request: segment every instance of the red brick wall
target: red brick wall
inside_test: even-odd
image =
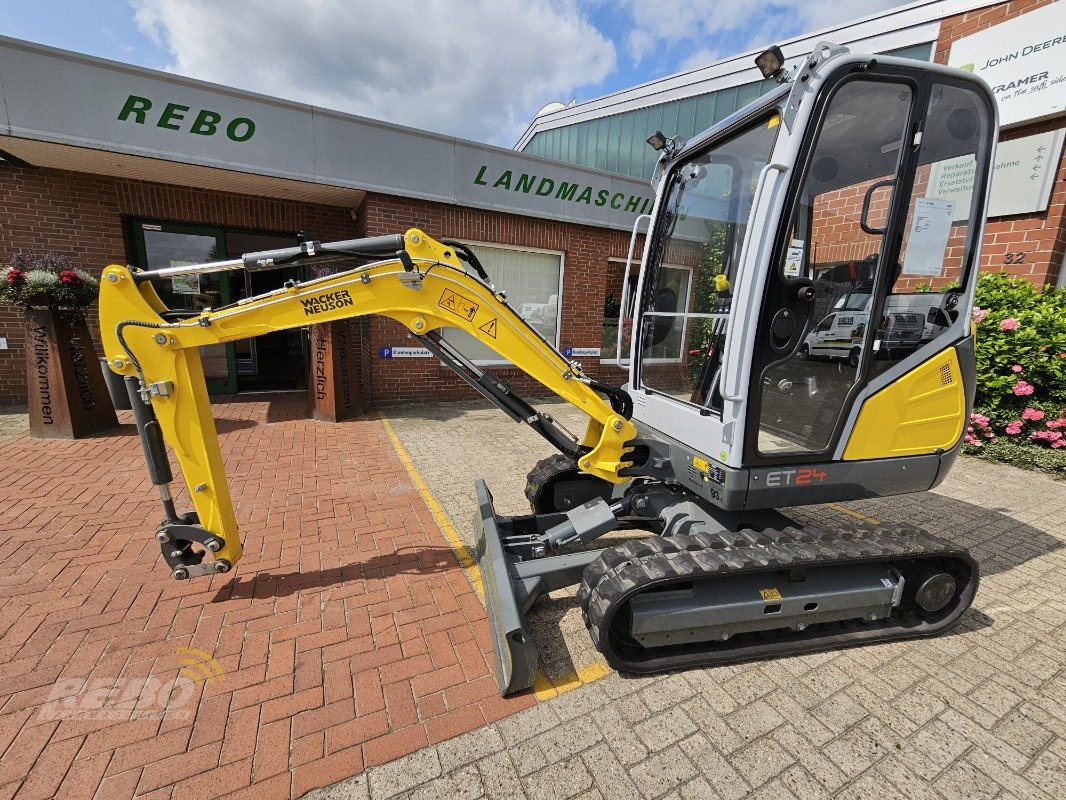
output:
[[[370,194],[355,221],[347,209],[36,168],[0,166],[0,263],[5,263],[15,252],[51,250],[72,255],[79,265],[96,272],[108,263],[132,261],[131,244],[125,240],[124,216],[281,232],[305,231],[310,237],[326,240],[399,232],[413,226],[424,228],[430,235],[560,251],[564,254],[561,345],[598,347],[602,334],[602,308],[609,276],[608,257],[625,257],[629,239],[627,233]],[[356,341],[361,342],[362,390],[371,403],[474,398],[478,395],[434,359],[385,360],[377,357],[379,346],[408,344],[405,329],[389,320],[379,318],[350,322]],[[7,337],[10,349],[0,352],[0,403],[25,401],[25,352],[21,310],[0,304],[0,336]],[[543,396],[545,390],[514,367],[493,369],[524,393]],[[588,373],[619,384],[625,376],[618,370],[599,366],[596,359],[584,359]]]
[[[134,256],[125,238],[123,216],[146,217],[161,220],[282,232],[304,231],[312,238],[339,239],[358,235],[349,209],[203,190],[48,169],[0,164],[0,266],[5,266],[14,253],[53,251],[71,256],[79,266],[98,274],[106,264],[131,262]],[[0,403],[25,402],[25,350],[22,311],[0,303],[0,337],[7,337],[9,349],[0,351]],[[90,311],[90,329],[96,338],[95,314]]]
[[[1056,282],[1066,247],[1066,156],[1065,152],[1060,163],[1048,211],[997,217],[986,222],[980,267],[982,271],[1005,271],[1042,285]],[[868,183],[823,195],[816,204],[812,239],[816,249],[811,260],[818,264],[861,259],[877,249],[878,240],[860,232],[857,222]],[[946,64],[952,42],[1046,4],[1048,0],[1015,0],[951,17],[943,21],[934,53],[934,61]],[[940,288],[957,279],[968,223],[958,223],[953,226],[943,279],[932,279],[932,289]],[[1000,141],[1007,141],[1061,128],[1064,124],[1061,119],[1017,126],[1001,133]],[[877,225],[877,212],[885,213],[889,192],[877,192],[871,205],[871,224]],[[919,171],[911,200],[912,211],[915,198],[924,196],[930,170],[926,167]],[[897,291],[913,291],[920,284],[931,283],[928,278],[910,278],[903,276],[897,286]],[[1007,253],[1024,253],[1024,262],[1008,264],[1005,259]]]
[[[1048,209],[1044,212],[998,217],[987,222],[981,261],[982,272],[1004,270],[1010,274],[1024,277],[1039,285],[1055,284],[1066,252],[1066,154],[1060,162]],[[1048,4],[1055,0],[1013,0],[948,18],[943,21],[934,53],[934,61],[946,64],[952,43],[958,39],[986,29]],[[1065,127],[1062,117],[1054,120],[1014,127],[1002,133],[1000,141],[1007,141]],[[1020,264],[1006,264],[1004,260],[1007,252],[1025,252],[1025,260]]]
[[[561,301],[561,346],[596,347],[601,343],[603,303],[612,270],[608,267],[608,258],[625,258],[628,246],[628,233],[589,227],[375,194],[368,196],[360,217],[368,237],[403,231],[418,226],[433,236],[558,251],[564,253],[563,286]],[[480,396],[435,359],[378,359],[378,347],[393,345],[417,346],[417,342],[406,339],[407,330],[391,320],[375,317],[369,324],[369,373],[364,375],[366,395],[377,403],[404,401],[453,400]],[[522,395],[543,396],[546,390],[515,367],[492,367],[492,372],[513,385]],[[595,358],[581,360],[589,375],[618,384],[625,378],[620,370],[600,366]]]

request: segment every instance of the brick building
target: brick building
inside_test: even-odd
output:
[[[302,237],[324,241],[400,232],[411,226],[471,243],[515,308],[560,349],[568,349],[598,378],[620,384],[624,373],[612,362],[618,326],[625,326],[622,290],[630,228],[651,207],[654,154],[643,140],[654,129],[689,137],[773,88],[759,78],[750,52],[576,106],[550,109],[535,118],[513,152],[8,39],[0,39],[0,260],[19,252],[59,251],[91,271],[116,261],[147,267],[208,260],[295,243]],[[856,49],[970,67],[990,80],[999,97],[1041,97],[1035,110],[1001,106],[1001,145],[981,268],[1002,269],[1041,284],[1066,283],[1066,162],[1062,160],[1066,83],[1037,87],[1025,58],[1065,63],[1066,38],[1050,34],[1066,26],[1066,1],[924,0],[781,44],[790,66],[824,39]],[[473,392],[388,320],[373,318],[343,325],[358,389],[366,403],[473,397]],[[203,354],[214,393],[315,388],[316,340],[299,330],[236,343]],[[168,305],[190,308],[215,305],[267,290],[304,273],[291,269],[207,276],[162,287]],[[0,305],[0,403],[25,400],[26,351],[21,310]],[[826,236],[816,260],[827,271],[862,259],[861,245]],[[538,392],[520,372],[467,342],[468,353],[525,392]],[[661,370],[684,370],[683,342],[664,344]],[[989,29],[998,50],[960,62]],[[678,291],[691,292],[694,264],[676,264]],[[859,202],[859,194],[834,201],[836,215]],[[918,181],[945,180],[943,171],[920,175]],[[1003,74],[1020,63],[1020,82]],[[1044,84],[1065,76],[1061,67]]]
[[[496,284],[547,339],[560,347],[599,347],[609,259],[625,258],[633,218],[651,208],[652,191],[646,182],[570,166],[514,152],[259,96],[8,39],[0,39],[0,66],[5,114],[0,131],[0,257],[5,262],[16,253],[55,252],[70,256],[81,267],[97,272],[111,262],[153,267],[208,261],[296,243],[300,238],[328,241],[401,232],[414,225],[437,237],[458,238],[474,246]],[[463,398],[477,396],[390,319],[355,320],[343,326],[364,403]],[[310,330],[271,334],[202,352],[212,393],[314,388],[315,343]],[[296,267],[249,273],[224,273],[155,283],[171,308],[213,307],[280,286],[286,280],[311,274]],[[22,310],[0,304],[0,403],[25,401],[26,351]],[[524,374],[500,361],[493,352],[475,350],[471,354],[523,389],[536,391]],[[42,97],[61,98],[63,102],[41,104]]]

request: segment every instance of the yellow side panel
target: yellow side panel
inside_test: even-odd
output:
[[[957,354],[954,348],[948,348],[903,376],[865,401],[844,451],[844,461],[916,455],[950,449],[959,441],[965,425],[966,401]]]

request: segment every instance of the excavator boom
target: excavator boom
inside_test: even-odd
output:
[[[508,305],[504,297],[460,260],[465,248],[436,241],[415,228],[402,235],[329,244],[310,243],[288,250],[249,254],[235,261],[138,273],[116,264],[105,268],[101,285],[100,320],[104,349],[112,373],[125,378],[153,479],[163,494],[166,519],[157,535],[175,578],[229,571],[241,557],[242,547],[210,407],[199,348],[285,329],[378,314],[397,320],[468,381],[517,420],[528,423],[560,449],[577,459],[583,472],[609,482],[624,482],[619,473],[626,465],[626,443],[636,437],[635,427],[626,417],[622,392],[598,385],[547,342]],[[293,282],[280,289],[183,319],[173,319],[153,290],[150,280],[183,272],[270,266],[282,261],[309,261],[384,255],[390,258],[301,283]],[[577,442],[506,388],[500,381],[479,370],[439,336],[443,328],[461,329],[516,365],[548,389],[590,416],[584,440]],[[163,443],[171,444],[195,507],[195,515],[177,515],[168,488],[171,477]],[[194,542],[213,555],[213,562],[204,563],[202,549],[191,547]]]

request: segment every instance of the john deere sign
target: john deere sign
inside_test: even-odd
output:
[[[1066,110],[1066,2],[1048,5],[954,42],[948,60],[949,65],[972,71],[987,81],[996,96],[1001,124],[1007,125],[1056,114]]]

